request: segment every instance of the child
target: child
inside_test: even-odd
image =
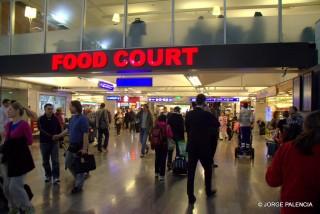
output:
[[[167,123],[167,117],[164,115],[160,115],[157,120],[152,135],[152,141],[155,151],[155,176],[160,179],[158,180],[160,181],[164,181],[164,179],[166,168],[166,162],[168,150],[168,146],[167,139],[173,137],[173,134],[171,128]],[[156,130],[160,130],[160,135],[154,134],[158,131]]]

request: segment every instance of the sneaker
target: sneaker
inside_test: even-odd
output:
[[[57,185],[60,184],[60,179],[59,178],[55,178],[53,181],[53,184]]]
[[[164,176],[160,176],[159,179],[159,181],[164,181],[165,179],[165,177]]]
[[[51,177],[45,177],[45,183],[47,183],[51,182]]]
[[[189,196],[189,204],[192,205],[196,202],[196,198],[193,194],[193,196]]]
[[[74,187],[71,192],[71,194],[76,194],[82,192],[82,188],[76,187]]]
[[[24,213],[27,214],[35,214],[35,210],[34,207],[28,207],[25,211],[24,209]]]
[[[159,173],[155,173],[155,177],[158,178],[159,177]]]

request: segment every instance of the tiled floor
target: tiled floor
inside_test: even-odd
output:
[[[150,154],[146,159],[140,159],[139,154],[138,134],[130,134],[124,131],[119,138],[113,133],[111,137],[108,154],[97,153],[92,146],[91,151],[96,154],[97,168],[86,181],[84,192],[78,195],[69,195],[72,187],[72,178],[69,172],[64,170],[62,151],[61,152],[61,186],[46,185],[43,181],[43,172],[38,145],[33,145],[33,152],[37,167],[27,178],[27,182],[31,187],[35,195],[32,201],[37,213],[52,214],[64,213],[68,214],[129,213],[159,213],[168,214],[193,213],[197,214],[212,213],[222,214],[226,213],[234,214],[279,213],[277,209],[257,207],[257,202],[276,201],[279,197],[279,189],[273,189],[267,186],[264,177],[268,161],[265,154],[266,150],[263,139],[258,136],[254,138],[254,146],[256,150],[256,157],[252,165],[249,159],[241,159],[236,161],[234,157],[234,149],[236,141],[229,143],[220,141],[216,157],[216,161],[219,166],[214,172],[214,184],[218,192],[215,198],[207,200],[204,193],[203,171],[198,168],[195,187],[197,200],[194,208],[188,207],[186,191],[186,177],[174,177],[171,173],[167,173],[165,183],[158,183],[154,177],[154,155]]]

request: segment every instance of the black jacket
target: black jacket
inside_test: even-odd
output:
[[[40,132],[40,143],[53,143],[53,138],[52,140],[53,135],[60,134],[62,131],[59,121],[56,116],[52,115],[52,116],[53,117],[49,118],[45,115],[44,115],[39,118],[38,123],[39,128]]]
[[[188,138],[188,142],[187,149],[188,153],[202,157],[208,157],[213,156],[213,152],[215,145],[213,145],[217,143],[217,135],[219,126],[219,122],[215,116],[209,112],[203,110],[202,108],[196,107],[195,110],[188,112],[186,116],[186,121],[185,121]]]
[[[184,140],[184,120],[181,114],[175,113],[171,113],[170,116],[168,114],[168,123],[170,126],[172,130],[173,134],[173,140],[177,141]]]
[[[24,138],[19,138],[15,139],[13,138],[11,139],[7,139],[4,144],[2,148],[3,157],[2,159],[2,163],[6,164],[8,169],[8,177],[14,177],[21,176],[29,172],[35,168],[34,162],[30,151],[27,144],[27,140]]]

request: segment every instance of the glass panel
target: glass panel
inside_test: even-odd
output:
[[[278,42],[278,0],[266,0],[262,1],[250,0],[227,0],[227,43],[267,43]]]
[[[7,1],[0,1],[0,55],[8,55],[9,53],[9,20],[10,4],[9,0]]]
[[[128,0],[128,24],[127,47],[150,47],[165,46],[169,46],[170,42],[171,22],[171,0],[156,1],[136,0]]]
[[[124,1],[122,0],[104,1],[106,0],[94,0],[87,2],[86,17],[86,24],[84,37],[83,44],[83,48],[86,50],[109,49],[116,48],[123,48],[123,26],[124,16],[123,18],[124,10]]]
[[[80,51],[80,41],[82,17],[82,10],[83,0],[48,0],[48,25],[47,42],[46,46],[47,48],[47,52],[59,52],[76,51]]]
[[[16,0],[15,3],[15,17],[14,30],[14,34],[12,38],[12,54],[40,53],[44,51],[44,39],[43,8],[43,0],[35,0],[31,1],[27,0]]]
[[[175,9],[175,45],[191,45],[198,44],[202,45],[211,44],[224,44],[224,15],[223,0],[176,0]]]
[[[316,24],[315,35],[315,39],[316,45],[318,52],[318,64],[320,64],[320,50],[319,52],[320,48],[320,20],[318,20],[318,22]]]
[[[316,21],[320,18],[320,0],[294,0],[296,1],[289,0],[283,0],[283,40],[286,42],[315,42],[315,25]]]

